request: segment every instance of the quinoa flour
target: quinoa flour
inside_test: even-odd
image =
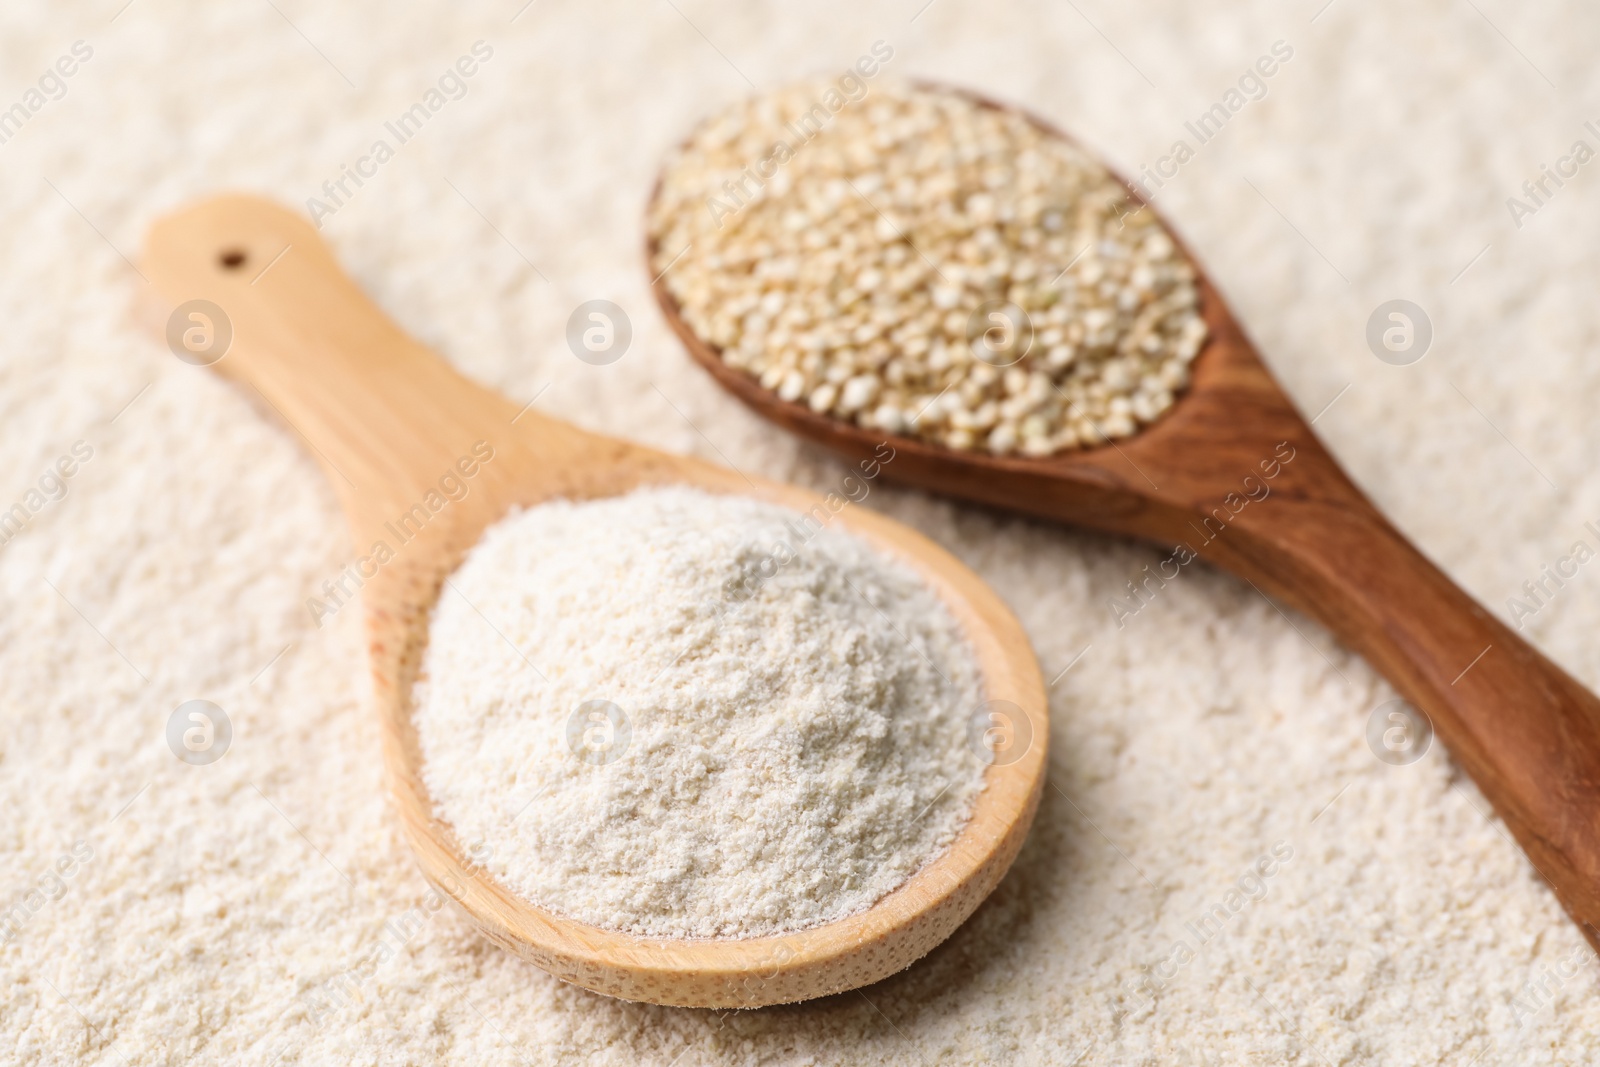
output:
[[[1037,822],[1010,875],[964,927],[915,967],[876,986],[811,1003],[729,1014],[621,1003],[566,986],[483,941],[449,903],[435,911],[391,814],[364,692],[360,612],[344,611],[318,631],[303,604],[355,557],[332,491],[293,430],[214,371],[181,364],[133,309],[146,285],[128,265],[155,215],[194,196],[242,186],[301,205],[480,38],[495,58],[322,229],[346,269],[404,326],[483,383],[591,427],[829,492],[845,468],[748,414],[689,362],[652,308],[639,217],[663,154],[702,117],[757,89],[830,74],[883,38],[896,48],[891,73],[965,84],[1041,112],[1130,174],[1160,157],[1275,39],[1291,42],[1296,57],[1162,188],[1158,200],[1309,418],[1340,458],[1397,523],[1494,612],[1600,517],[1593,412],[1600,404],[1596,175],[1585,168],[1516,229],[1504,202],[1583,135],[1584,101],[1600,100],[1592,8],[1505,5],[1156,2],[1146,6],[849,2],[770,11],[729,4],[533,4],[471,2],[398,16],[386,5],[135,3],[0,6],[0,102],[8,106],[80,38],[95,56],[0,149],[0,500],[15,501],[80,438],[95,456],[0,554],[0,900],[26,913],[0,937],[0,1063],[35,1065],[892,1065],[1511,1065],[1586,1064],[1597,1058],[1600,998],[1582,938],[1439,746],[1405,768],[1379,763],[1364,741],[1368,715],[1391,691],[1315,626],[1197,563],[1120,630],[1107,603],[1168,551],[1022,521],[877,484],[866,501],[942,542],[992,583],[1023,620],[1051,687],[1051,766]],[[1600,685],[1600,601],[1587,568],[1522,631],[1590,686]],[[1433,350],[1409,368],[1380,364],[1362,339],[1372,309],[1393,297],[1417,301],[1434,321]],[[213,700],[233,721],[232,747],[209,767],[179,763],[163,736],[171,711],[188,699]],[[577,361],[563,336],[574,307],[603,297],[627,309],[633,346],[605,368]],[[1281,841],[1293,854],[1203,947],[1189,932]],[[1180,938],[1199,950],[1177,970],[1165,965]]]
[[[642,490],[598,502],[548,502],[492,525],[452,577],[435,610],[414,705],[425,780],[437,811],[463,840],[489,848],[488,870],[527,900],[597,926],[654,937],[756,937],[791,932],[863,911],[947,847],[967,820],[986,766],[968,745],[968,722],[983,700],[977,665],[954,618],[920,576],[848,533],[826,527],[769,576],[761,567],[799,515],[778,505],[680,487]]]

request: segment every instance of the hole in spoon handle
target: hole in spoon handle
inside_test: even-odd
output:
[[[169,311],[167,340],[175,355],[186,363],[213,367],[245,383],[309,447],[342,497],[359,535],[383,516],[400,515],[431,493],[481,441],[493,448],[517,412],[511,402],[468,381],[388,319],[343,272],[313,226],[301,215],[275,202],[248,196],[225,196],[190,206],[160,220],[150,231],[145,250],[146,269]]]

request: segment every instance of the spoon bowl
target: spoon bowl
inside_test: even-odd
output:
[[[572,920],[519,898],[486,872],[434,811],[425,784],[410,698],[428,636],[429,614],[446,580],[487,527],[511,511],[553,500],[604,498],[645,486],[678,485],[760,498],[802,511],[820,502],[813,493],[588,432],[519,405],[466,379],[394,324],[341,272],[331,253],[304,218],[268,200],[233,195],[191,206],[157,222],[148,236],[145,259],[150,278],[176,309],[177,336],[192,323],[198,340],[232,337],[190,362],[209,362],[250,387],[307,443],[341,499],[357,550],[369,661],[387,778],[403,828],[426,879],[459,904],[489,939],[568,982],[624,999],[693,1007],[752,1007],[811,998],[863,986],[907,967],[950,935],[994,888],[1017,854],[1036,811],[1044,777],[1048,730],[1044,687],[1030,645],[1015,617],[975,574],[921,534],[862,507],[845,507],[832,516],[843,527],[914,568],[947,604],[974,649],[988,701],[1000,701],[1015,737],[1032,740],[989,764],[971,819],[952,846],[865,912],[777,937],[689,940],[635,937]]]
[[[1175,562],[1204,558],[1316,619],[1371,662],[1431,724],[1456,760],[1466,769],[1596,950],[1600,943],[1600,700],[1461,591],[1386,520],[1339,467],[1274,379],[1196,259],[1167,225],[1166,230],[1192,265],[1209,338],[1192,363],[1192,382],[1163,416],[1131,437],[1039,458],[957,451],[908,437],[886,437],[898,455],[886,478],[1010,511],[1153,542],[1173,550]],[[717,348],[695,334],[654,263],[658,250],[647,236],[646,253],[659,306],[693,359],[749,408],[795,433],[854,460],[869,454],[886,436],[784,400],[723,360]],[[1130,614],[1176,573],[1159,566],[1130,585]],[[925,83],[921,87],[965,96],[984,107],[1014,111],[1053,138],[1073,139],[1035,116],[974,94]],[[1139,210],[1155,211],[1129,182],[1110,168]]]

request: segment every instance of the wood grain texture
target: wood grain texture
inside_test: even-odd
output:
[[[621,998],[695,1007],[750,1007],[805,999],[859,987],[905,968],[945,939],[984,899],[1012,864],[1035,814],[1044,780],[1048,734],[1044,688],[1031,648],[1016,618],[978,577],[930,540],[857,505],[836,513],[836,522],[915,567],[947,603],[978,653],[987,698],[1011,701],[1025,714],[1033,743],[1013,762],[989,765],[973,817],[951,849],[865,913],[785,936],[740,940],[647,939],[611,932],[555,915],[521,900],[469,861],[449,825],[436,818],[422,776],[410,695],[427,637],[429,613],[448,576],[485,528],[510,510],[557,498],[596,499],[648,485],[687,484],[711,491],[757,496],[804,511],[820,499],[801,490],[586,432],[513,403],[467,380],[389,321],[344,274],[308,222],[270,201],[236,195],[208,201],[159,221],[146,240],[146,270],[171,307],[192,299],[210,299],[232,323],[233,345],[215,368],[245,382],[301,437],[320,461],[343,502],[358,555],[384,540],[396,555],[369,575],[362,590],[374,702],[383,725],[383,755],[396,809],[425,877],[463,908],[491,940],[569,982]],[[455,474],[468,490],[452,501],[440,481]],[[492,458],[459,466],[476,448]]]
[[[1191,550],[1319,621],[1364,657],[1431,720],[1435,732],[1485,795],[1594,948],[1600,944],[1600,700],[1464,593],[1385,519],[1340,468],[1270,374],[1216,289],[1202,272],[1198,287],[1210,338],[1194,363],[1192,384],[1165,416],[1133,437],[1043,458],[964,453],[908,438],[887,436],[898,456],[885,475],[899,482],[1020,513]],[[719,351],[693,333],[662,278],[653,287],[664,315],[693,358],[747,406],[795,433],[853,459],[867,456],[886,436],[785,401],[721,359]],[[1072,140],[1043,120],[1027,116],[1050,135]],[[646,239],[646,264],[654,264],[656,248]],[[1135,202],[1145,203],[1135,188],[1123,180]],[[1004,106],[966,93],[987,108]]]

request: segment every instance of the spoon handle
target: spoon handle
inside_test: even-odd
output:
[[[194,205],[159,221],[150,232],[145,259],[147,272],[169,304],[169,344],[188,362],[208,363],[251,386],[311,447],[340,496],[357,537],[375,531],[439,491],[441,480],[482,458],[485,427],[509,429],[519,411],[505,397],[470,382],[400,329],[345,275],[313,227],[298,214],[272,202],[248,196],[224,196]],[[185,344],[184,330],[199,327],[189,338],[198,345]],[[189,305],[196,300],[210,301],[212,308]]]
[[[1354,487],[1307,429],[1295,446],[1298,485],[1245,507],[1204,554],[1322,622],[1384,674],[1404,697],[1427,714],[1439,736],[1505,822],[1533,863],[1595,947],[1600,950],[1600,699],[1484,609],[1398,532]],[[1406,742],[1404,720],[1384,721],[1368,733],[1376,752],[1392,751],[1384,744]]]

